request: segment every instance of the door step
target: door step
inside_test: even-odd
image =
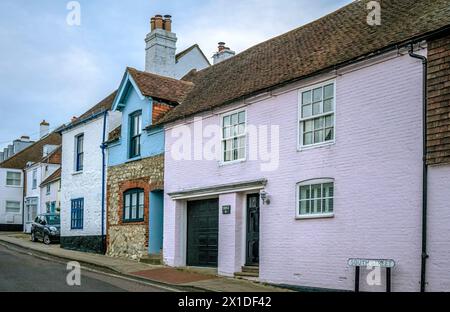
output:
[[[161,255],[146,255],[148,256],[143,256],[140,260],[141,263],[144,263],[154,265],[162,265],[162,259]]]
[[[242,268],[242,272],[236,272],[234,275],[239,278],[255,278],[259,277],[259,266],[243,266]]]

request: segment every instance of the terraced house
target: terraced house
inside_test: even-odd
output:
[[[219,274],[227,276],[248,276],[264,282],[319,288],[354,290],[356,269],[350,265],[360,260],[391,260],[373,263],[389,263],[393,291],[444,291],[449,289],[450,243],[450,193],[449,102],[450,8],[448,1],[382,0],[381,5],[381,26],[367,23],[367,1],[356,1],[323,18],[251,48],[231,58],[184,78],[193,85],[184,100],[151,127],[164,126],[166,147],[164,177],[164,262],[173,267],[196,266],[217,268]],[[388,283],[384,268],[378,273],[381,280],[369,286],[365,279],[375,268],[362,267],[360,290],[383,291]],[[212,147],[213,160],[201,153],[208,147]],[[188,146],[187,152],[179,152],[180,145]]]
[[[146,38],[146,71],[140,71],[133,68],[127,68],[112,106],[112,111],[122,115],[120,126],[111,131],[108,142],[107,223],[107,249],[109,255],[139,259],[150,255],[159,260],[162,248],[163,234],[163,198],[164,132],[161,127],[151,127],[169,111],[179,104],[191,88],[192,83],[176,80],[194,70],[200,70],[211,66],[197,44],[176,55],[176,35],[172,31],[172,19],[167,14],[163,19],[159,14],[151,19],[151,32]]]
[[[135,153],[133,157],[129,157],[127,152],[123,155],[113,147],[107,154],[106,145],[110,131],[116,133],[121,125],[125,125],[123,129],[124,137],[128,139],[128,115],[123,115],[123,104],[128,102],[123,99],[131,94],[132,106],[142,107],[142,111],[149,113],[153,110],[157,114],[159,108],[163,112],[167,109],[164,105],[154,104],[149,100],[135,99],[137,95],[147,98],[146,72],[138,72],[129,68],[119,90],[112,93],[60,130],[63,138],[63,152],[61,178],[61,244],[62,248],[99,253],[105,253],[107,248],[107,235],[110,231],[107,227],[107,223],[111,223],[107,217],[107,180],[117,181],[115,176],[107,173],[107,166],[117,166],[121,161],[126,162],[138,155],[139,144],[134,143]],[[194,69],[202,69],[210,65],[197,44],[177,54],[176,49],[177,36],[172,31],[172,17],[157,15],[151,19],[151,31],[146,37],[146,50],[145,67],[146,71],[154,73],[155,83],[162,83],[157,93],[150,92],[151,96],[167,94],[173,79],[164,78],[156,74],[172,77],[182,76]],[[161,139],[162,135],[142,141],[151,143],[150,154],[156,156],[163,147]],[[136,143],[140,135],[142,122],[150,121],[144,114],[140,118],[136,113],[134,125]],[[137,89],[138,94],[131,91],[129,83],[136,87],[135,82],[143,83],[142,93]],[[140,242],[144,240],[143,236],[136,235],[129,241],[131,245],[134,239]],[[113,252],[109,254],[131,256],[135,253]],[[128,141],[124,139],[123,147],[128,151]],[[128,251],[127,247],[121,245],[117,250]],[[170,101],[173,97],[162,96],[162,98]],[[136,73],[136,77],[129,76],[129,73]],[[132,170],[131,175],[140,175]],[[108,204],[114,203],[108,198]],[[164,81],[170,81],[165,86]],[[142,157],[148,156],[143,152]],[[121,105],[116,104],[120,100]],[[115,146],[121,144],[116,142]]]

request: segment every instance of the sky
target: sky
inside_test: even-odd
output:
[[[160,0],[79,0],[81,16],[80,26],[67,24],[67,16],[71,11],[67,9],[68,0],[0,0],[0,149],[25,134],[36,140],[39,135],[39,123],[44,119],[50,123],[52,130],[69,121],[74,116],[79,116],[117,88],[127,66],[143,69],[145,58],[145,37],[150,30],[149,19],[156,14],[169,14],[173,16],[173,30],[178,36],[177,48],[179,52],[195,43],[199,44],[207,57],[212,57],[219,41],[223,41],[233,50],[239,53],[259,43],[315,20],[353,1],[351,0]]]

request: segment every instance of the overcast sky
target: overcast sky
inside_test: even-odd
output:
[[[50,122],[52,128],[67,122],[73,116],[78,116],[118,87],[126,66],[143,69],[145,46],[144,39],[149,30],[149,18],[156,14],[172,14],[174,23],[173,30],[178,36],[178,52],[197,42],[209,58],[217,48],[217,42],[224,41],[235,51],[240,52],[258,43],[310,22],[352,1],[350,0],[203,0],[80,0],[81,10],[81,26],[69,26],[66,21],[68,0],[0,0],[0,148],[24,134],[36,139],[39,131],[39,123],[44,119]]]

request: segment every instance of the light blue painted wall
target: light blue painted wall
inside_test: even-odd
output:
[[[155,191],[150,193],[150,205],[149,228],[150,232],[149,239],[149,254],[159,254],[163,247],[163,221],[164,217],[163,210],[164,212],[163,197],[163,191]]]
[[[130,84],[124,102],[125,106],[122,111],[122,119],[121,138],[119,142],[110,146],[109,149],[108,166],[114,166],[119,165],[130,161],[129,156],[129,115],[139,110],[142,110],[142,127],[144,128],[152,124],[152,112],[153,102],[150,98],[141,99],[135,89]],[[159,155],[164,153],[164,133],[163,129],[154,129],[150,131],[143,131],[141,137],[141,156],[136,159],[141,159]]]

